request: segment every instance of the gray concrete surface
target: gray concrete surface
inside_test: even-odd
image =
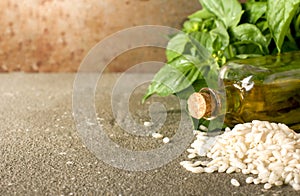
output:
[[[75,74],[33,74],[13,73],[13,74],[0,74],[0,120],[0,195],[300,195],[289,186],[275,187],[267,191],[263,190],[263,185],[247,185],[244,181],[247,176],[240,174],[193,174],[180,167],[179,162],[186,159],[187,153],[182,154],[170,163],[154,170],[139,172],[133,172],[121,170],[104,163],[85,147],[77,132],[72,114],[72,91]],[[110,91],[119,75],[113,74],[107,74],[99,82],[96,95],[96,109],[105,130],[112,140],[129,149],[136,150],[151,149],[164,144],[160,141],[149,138],[136,137],[127,133],[116,124],[111,111],[110,101]],[[160,101],[165,102],[168,113],[168,118],[161,132],[170,137],[174,134],[180,117],[179,106],[174,98],[163,99],[154,97],[150,101]],[[130,103],[132,113],[137,122],[150,121],[146,108],[147,104],[141,106],[140,101],[145,89],[145,85],[137,89],[132,95]],[[241,183],[241,187],[233,187],[230,183],[231,178],[237,178]],[[143,75],[133,75],[133,77],[143,77]]]

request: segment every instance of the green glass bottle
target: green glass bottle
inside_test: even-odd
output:
[[[293,129],[299,131],[300,129],[300,51],[295,52],[291,52],[275,56],[267,56],[229,62],[220,70],[219,79],[219,83],[220,89],[215,89],[203,88],[198,92],[191,95],[188,100],[188,108],[191,115],[197,119],[204,118],[209,120],[221,115],[225,115],[225,124],[228,126],[233,126],[238,123],[249,122],[253,120],[266,120],[271,122],[284,123],[288,125]]]

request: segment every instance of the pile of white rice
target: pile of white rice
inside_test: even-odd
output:
[[[265,121],[254,120],[252,123],[238,124],[231,131],[228,127],[223,134],[213,137],[208,136],[205,132],[195,131],[196,139],[191,145],[188,157],[191,161],[184,161],[180,163],[184,168],[194,173],[203,173],[224,172],[228,173],[237,172],[241,172],[244,174],[254,174],[246,179],[246,183],[251,183],[258,184],[263,183],[265,189],[269,189],[273,186],[280,186],[284,184],[289,184],[296,190],[300,191],[300,134],[298,134],[283,124],[270,123]],[[193,159],[205,156],[212,159],[209,161],[197,161]],[[241,185],[234,178],[230,182],[235,186]]]

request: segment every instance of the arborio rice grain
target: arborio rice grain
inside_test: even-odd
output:
[[[264,184],[264,189],[269,189],[273,186],[280,186],[284,184],[288,184],[298,191],[300,190],[300,134],[298,134],[283,124],[270,123],[270,122],[254,120],[252,123],[238,124],[232,130],[226,128],[224,134],[213,137],[208,136],[205,132],[194,131],[197,139],[191,144],[191,148],[187,150],[190,154],[188,158],[192,159],[201,156],[205,156],[212,159],[208,162],[198,161],[194,162],[190,161],[184,161],[180,164],[189,171],[196,173],[200,173],[226,172],[226,173],[239,172],[256,175],[256,178],[248,177],[245,183]],[[230,183],[237,185],[234,180]]]

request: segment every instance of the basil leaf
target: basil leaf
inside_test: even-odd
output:
[[[204,32],[211,30],[213,27],[214,29],[214,20],[216,19],[215,15],[211,13],[207,10],[204,8],[201,10],[200,10],[189,16],[188,15],[189,20],[185,21],[183,27],[183,31],[187,33],[195,32],[199,31]]]
[[[294,36],[299,37],[300,37],[300,8],[298,8],[298,13],[297,13],[295,18],[294,21],[294,25],[295,33],[296,35]]]
[[[202,46],[201,44],[191,37],[190,40],[191,44],[193,45],[196,50],[196,54],[193,56],[184,55],[191,62],[201,71],[202,77],[206,80],[207,84],[210,88],[216,88],[218,85],[217,80],[218,82],[218,76],[219,66],[215,60],[211,57],[211,53]]]
[[[216,37],[213,48],[216,50],[214,51],[225,50],[226,47],[228,47],[230,40],[230,38],[225,26],[224,25],[220,20],[216,20],[215,22],[216,24],[216,28],[210,31],[210,34],[215,37]]]
[[[215,23],[215,28],[207,32],[194,32],[190,34],[193,38],[197,41],[206,49],[211,53],[212,53],[216,52],[220,50],[224,50],[229,44],[229,35],[224,25],[220,20],[216,20]]]
[[[213,35],[208,32],[193,32],[195,33],[191,33],[190,36],[191,36],[204,47],[204,48],[212,53],[214,51],[214,47],[213,47],[215,39],[216,39],[216,36]]]
[[[215,17],[214,14],[210,13],[209,11],[205,9],[202,9],[198,11],[189,16],[188,17],[188,18],[196,21],[200,21],[214,17]]]
[[[162,67],[159,71],[154,77],[153,81],[150,85],[146,94],[143,98],[143,102],[149,97],[155,93],[161,96],[166,96],[177,93],[189,87],[201,76],[209,83],[210,87],[217,87],[218,65],[211,56],[211,53],[206,49],[196,40],[193,37],[186,35],[186,39],[189,39],[188,44],[192,51],[186,51],[187,53],[182,52],[181,56],[178,57],[171,62]]]
[[[192,20],[190,20],[185,22],[184,21],[183,28],[183,32],[188,33],[195,32],[199,31],[200,27],[200,25],[203,23],[201,22],[196,21]]]
[[[248,2],[244,4],[245,10],[245,17],[247,18],[247,22],[254,24],[266,13],[267,7],[267,3],[265,2]]]
[[[159,95],[160,96],[167,96],[181,91],[185,89],[191,85],[199,76],[200,74],[200,70],[193,64],[185,58],[181,56],[170,63],[163,66],[155,76],[152,82],[148,88],[148,90],[146,94],[143,98],[143,102],[149,97],[155,93]]]
[[[268,47],[267,49],[268,42],[266,41],[268,41],[261,32],[259,28],[254,25],[245,23],[246,24],[242,24],[232,29],[233,35],[234,38],[245,43],[251,43],[257,45],[260,49],[262,54],[268,54],[269,52]]]
[[[259,55],[261,56],[261,50],[259,46],[255,44],[243,41],[239,42],[236,42],[232,44],[235,50],[235,57],[240,58],[253,57]]]
[[[282,48],[281,47],[282,52],[287,52],[299,50],[298,46],[293,42],[289,41],[287,41],[283,43]]]
[[[227,28],[237,26],[237,25],[240,21],[241,17],[243,13],[241,5],[237,0],[199,0],[202,6],[210,12],[217,16],[217,18],[221,20]]]
[[[283,42],[292,20],[298,8],[299,8],[300,0],[269,0],[267,6],[268,6],[267,13],[267,18],[270,30],[278,51],[280,53]]]
[[[169,63],[170,62],[174,60],[174,59],[180,56],[184,51],[186,43],[187,45],[188,40],[186,35],[184,34],[177,34],[176,36],[171,39],[168,43],[166,52],[166,56]]]
[[[236,58],[241,59],[245,59],[259,57],[263,55],[255,54],[239,54],[241,55],[236,55]]]
[[[201,77],[201,79],[198,79],[194,81],[192,85],[185,89],[177,93],[176,92],[176,96],[177,96],[181,99],[187,100],[191,94],[195,92],[199,92],[201,88],[206,87],[207,85],[205,80]]]
[[[256,25],[260,30],[262,33],[267,32],[269,33],[269,29],[268,22],[266,21],[261,21],[257,23],[256,24]]]

